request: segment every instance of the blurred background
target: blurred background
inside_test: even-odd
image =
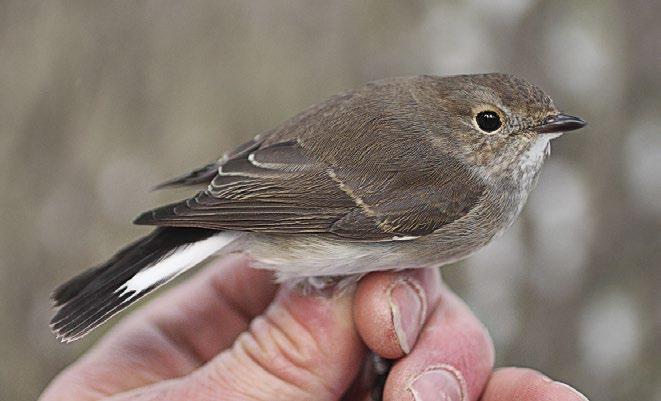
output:
[[[93,344],[100,332],[72,345],[59,344],[48,330],[50,291],[60,282],[111,255],[118,247],[147,231],[130,225],[131,219],[146,208],[187,196],[189,192],[150,193],[152,185],[211,161],[232,147],[334,93],[382,77],[427,73],[440,75],[496,71],[516,73],[543,87],[563,110],[586,118],[590,127],[555,141],[552,155],[521,219],[506,235],[465,262],[445,268],[445,277],[490,329],[496,343],[498,365],[517,365],[538,368],[553,378],[573,384],[593,400],[661,400],[661,113],[660,77],[661,69],[660,1],[543,0],[397,1],[269,1],[48,1],[0,0],[0,319],[0,400],[34,400],[53,376]]]

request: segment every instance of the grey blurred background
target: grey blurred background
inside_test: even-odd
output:
[[[661,68],[660,2],[656,1],[548,1],[544,0],[400,1],[83,1],[0,1],[0,345],[0,400],[33,400],[53,376],[93,344],[99,333],[72,345],[60,345],[48,331],[49,291],[63,280],[110,255],[117,247],[147,231],[129,224],[134,215],[161,202],[183,198],[188,192],[150,193],[150,186],[210,161],[246,139],[334,93],[382,77],[424,73],[441,74],[500,71],[516,73],[542,86],[562,109],[589,120],[589,128],[554,141],[553,153],[521,220],[504,237],[465,262],[445,269],[445,276],[488,326],[496,342],[498,365],[521,365],[540,369],[555,379],[570,382],[594,400],[661,400],[661,127],[659,79]]]

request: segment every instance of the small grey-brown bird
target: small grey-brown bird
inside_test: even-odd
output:
[[[215,161],[189,174],[164,183],[160,187],[206,185],[195,197],[144,213],[135,220],[136,224],[159,226],[152,233],[120,250],[108,261],[77,276],[54,291],[53,298],[59,308],[50,326],[63,342],[78,339],[144,295],[212,255],[240,252],[250,255],[254,267],[275,270],[280,280],[301,280],[316,288],[341,278],[355,279],[368,271],[440,266],[463,258],[490,242],[513,222],[522,209],[550,149],[550,140],[565,132],[586,126],[582,119],[559,112],[550,98],[540,89],[519,78],[501,73],[444,77],[424,76],[393,78],[373,82],[335,96],[304,111]]]

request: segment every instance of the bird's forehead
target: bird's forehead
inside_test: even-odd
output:
[[[522,110],[531,109],[540,110],[551,110],[555,108],[552,99],[547,95],[538,87],[525,80],[510,75],[502,74],[485,74],[478,77],[478,82],[492,91],[494,95],[498,97],[502,104],[510,108]]]
[[[490,103],[517,112],[545,113],[556,109],[551,98],[543,92],[540,88],[525,80],[511,75],[498,73],[487,74],[466,75],[456,77],[459,85],[462,89],[463,95],[469,95],[471,103],[479,103],[479,102]]]

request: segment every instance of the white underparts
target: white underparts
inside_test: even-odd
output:
[[[534,174],[539,168],[540,164],[550,152],[550,136],[538,136],[527,151],[521,155],[520,164],[521,169],[524,173]]]

